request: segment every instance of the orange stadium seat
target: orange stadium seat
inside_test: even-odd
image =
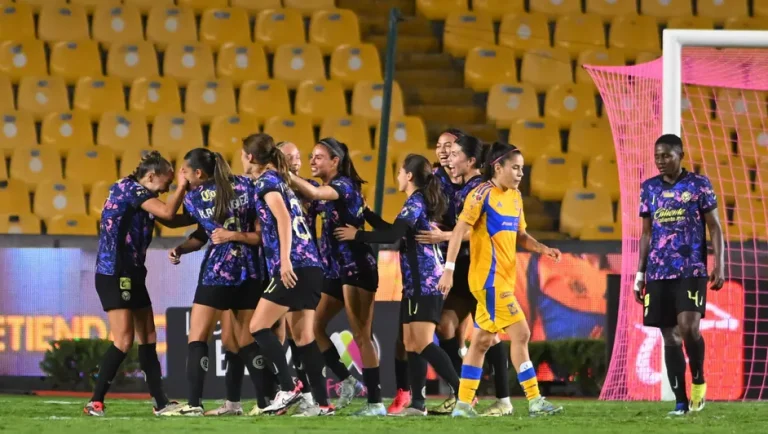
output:
[[[85,10],[81,5],[59,5],[49,4],[43,6],[38,17],[38,38],[46,42],[71,41],[81,41],[90,39],[88,20]]]
[[[538,99],[535,90],[531,85],[525,84],[496,84],[490,90],[487,105],[487,114],[488,120],[494,122],[497,128],[502,129],[508,129],[517,119],[534,119],[539,117]]]
[[[93,14],[96,9],[101,6],[110,7],[115,7],[121,5],[121,0],[69,0],[70,4],[74,4],[82,6],[86,11],[86,13],[90,15]]]
[[[93,133],[89,116],[86,113],[75,111],[70,112],[56,113],[49,113],[42,122],[41,133],[41,144],[45,147],[53,148],[59,151],[62,157],[65,157],[74,149],[86,147],[93,147],[94,143],[93,137]]]
[[[122,178],[132,174],[138,166],[145,155],[154,150],[154,149],[146,147],[148,148],[135,148],[126,150],[121,159],[119,177]],[[168,154],[163,156],[168,160]]]
[[[564,48],[568,51],[572,58],[577,58],[582,51],[592,49],[600,49],[605,48],[606,44],[605,33],[601,19],[598,15],[586,14],[579,14],[575,15],[565,15],[558,18],[556,23],[554,35],[554,42],[555,46]]]
[[[391,120],[388,132],[388,152],[391,162],[395,163],[398,158],[401,158],[411,153],[416,153],[424,155],[428,152],[426,127],[422,119],[417,116],[402,116]],[[377,125],[376,132],[374,137],[375,148],[378,148],[380,135],[381,125]]]
[[[216,68],[216,75],[220,78],[227,78],[231,80],[235,86],[239,87],[247,80],[269,80],[267,59],[263,48],[260,44],[251,43],[245,44],[225,43],[220,49],[217,57]]]
[[[291,104],[287,87],[284,82],[276,80],[268,80],[260,81],[250,80],[243,83],[240,91],[239,102],[239,113],[250,116],[259,123],[263,123],[268,119],[274,116],[279,116],[283,117],[291,115]]]
[[[176,113],[181,112],[181,101],[177,82],[173,79],[169,77],[148,77],[144,78],[140,78],[133,82],[130,92],[129,105],[129,110],[144,115],[151,121],[156,115],[166,113]]]
[[[460,58],[465,57],[468,51],[477,46],[495,45],[496,38],[491,17],[486,15],[469,12],[450,13],[445,22],[443,37],[443,44],[444,52],[448,53],[455,57]]]
[[[159,70],[157,56],[154,46],[149,42],[145,42],[130,43],[126,44],[118,43],[113,44],[108,51],[106,69],[108,76],[119,78],[125,86],[130,86],[134,80],[141,77],[154,76],[159,75]]]
[[[544,113],[546,117],[550,117],[559,122],[560,128],[569,128],[574,121],[584,118],[591,118],[597,116],[597,109],[595,100],[595,96],[591,87],[584,85],[567,84],[563,85],[556,85],[550,88],[546,94],[544,109]]]
[[[188,85],[186,90],[185,107],[185,112],[197,115],[204,125],[209,124],[212,118],[217,115],[236,114],[237,110],[235,96],[235,91],[232,82],[226,79],[218,80],[191,80]]]
[[[379,122],[383,101],[383,83],[377,82],[360,81],[356,83],[353,92],[351,114],[364,117],[372,128]],[[404,115],[404,106],[402,92],[398,83],[393,81],[391,104],[391,108],[390,117],[398,117]]]
[[[543,155],[538,157],[532,162],[531,177],[531,193],[542,200],[547,201],[559,201],[564,198],[568,189],[573,188],[583,188],[584,184],[582,167],[579,159],[564,155],[553,157]]]
[[[87,236],[93,236],[98,235],[97,222],[97,218],[84,214],[70,214],[64,215],[58,214],[46,221],[47,235],[54,235]]]
[[[757,128],[753,126],[743,124],[736,127],[736,133],[738,152],[748,166],[752,167],[756,166],[758,162],[764,163],[768,161],[768,129],[765,125]]]
[[[626,16],[637,15],[637,4],[635,0],[586,0],[586,14],[594,14],[600,17],[603,22],[608,23],[615,17],[620,16]]]
[[[148,125],[144,116],[138,113],[120,112],[109,112],[103,114],[100,119],[97,132],[96,144],[100,146],[106,146],[113,150],[118,157],[122,157],[125,151],[132,149],[146,148],[150,146]]]
[[[125,101],[125,97],[122,84],[119,79],[112,77],[83,77],[77,83],[74,94],[73,107],[75,110],[79,110],[89,115],[92,122],[98,121],[104,112],[120,112],[126,110]]]
[[[748,125],[761,125],[762,118],[766,116],[766,101],[768,98],[768,92],[760,91],[746,90],[723,88],[719,88],[716,94],[716,103],[717,117],[725,127],[734,127],[741,124]]]
[[[469,11],[468,0],[416,0],[416,6],[418,14],[430,20],[444,20],[452,13],[459,13]]]
[[[640,5],[640,10],[642,14],[656,19],[662,23],[666,22],[672,18],[676,18],[689,17],[693,16],[692,2],[685,0],[668,0],[663,2],[656,0],[641,0]]]
[[[245,10],[237,8],[223,8],[219,9],[208,9],[203,12],[200,23],[200,41],[211,45],[211,47],[217,52],[223,44],[229,42],[233,42],[239,44],[247,44],[251,42],[251,32],[248,15]]]
[[[230,0],[231,7],[237,7],[246,10],[248,14],[253,16],[256,15],[263,10],[272,9],[278,9],[282,7],[281,0]]]
[[[610,199],[604,191],[598,190],[579,188],[573,188],[568,190],[562,202],[560,216],[560,231],[565,233],[575,238],[579,238],[585,227],[593,225],[600,225],[613,226],[613,211]]]
[[[313,12],[309,29],[309,42],[319,47],[324,55],[331,55],[337,46],[345,44],[360,44],[360,28],[357,16],[354,11],[341,9],[323,10]]]
[[[616,66],[624,66],[626,62],[622,50],[614,49],[598,48],[600,49],[591,49],[582,51],[577,58],[577,65],[575,71],[576,84],[586,85],[595,90],[595,84],[588,72],[583,67],[583,65]]]
[[[123,0],[123,3],[126,5],[136,6],[140,11],[142,15],[148,15],[153,7],[174,7],[174,0]]]
[[[724,201],[728,205],[733,205],[738,197],[744,197],[749,196],[752,189],[749,171],[747,167],[740,161],[734,158],[727,164],[720,165],[713,162],[707,161],[703,162],[702,167],[702,173],[709,177],[715,191]]]
[[[63,175],[60,155],[57,150],[38,146],[33,147],[20,147],[14,149],[11,157],[10,174],[10,178],[25,182],[31,192],[38,183],[45,180],[50,180],[54,181],[63,179]]]
[[[681,114],[682,118],[689,121],[704,122],[712,119],[713,115],[713,111],[711,107],[711,102],[714,96],[712,88],[688,85],[683,86],[684,91],[681,100]]]
[[[195,44],[171,44],[167,47],[164,58],[163,67],[163,75],[176,79],[181,86],[186,86],[190,80],[198,79],[203,80],[215,80],[215,69],[213,55],[211,49],[208,45],[201,43]]]
[[[33,205],[34,213],[43,220],[48,220],[56,215],[65,214],[86,214],[85,196],[85,192],[81,183],[71,180],[60,180],[58,181],[42,181],[35,190]]]
[[[191,149],[203,147],[204,142],[200,120],[196,115],[190,114],[160,114],[155,117],[151,135],[152,146],[172,159],[176,159],[182,156]]]
[[[91,186],[99,182],[114,182],[118,174],[116,158],[115,154],[111,149],[103,147],[75,150],[71,151],[67,159],[65,171],[65,179],[78,181],[83,184],[86,193],[90,192]]]
[[[48,68],[44,45],[43,41],[29,39],[20,42],[9,40],[0,42],[0,73],[9,77],[14,83],[18,83],[22,77],[30,75],[35,76],[43,76],[48,75]]]
[[[286,44],[305,44],[306,42],[304,23],[301,15],[298,11],[290,9],[269,9],[259,13],[256,20],[254,32],[255,41],[263,44],[268,53],[273,53],[280,46]]]
[[[31,212],[31,207],[28,188],[23,182],[16,180],[10,180],[4,179],[0,181],[0,215],[11,214],[22,214]]]
[[[100,218],[104,205],[110,194],[110,189],[113,182],[98,182],[91,187],[91,191],[88,199],[89,211],[90,215],[95,216]]]
[[[501,21],[504,16],[525,13],[525,5],[523,0],[473,0],[472,5],[472,10],[477,13],[481,13],[489,16],[496,22]]]
[[[763,30],[768,29],[768,18],[764,17],[748,17],[745,16],[741,17],[733,17],[727,19],[724,26],[724,30]]]
[[[670,18],[667,22],[667,29],[681,29],[704,30],[709,30],[714,29],[714,22],[711,18],[698,16],[690,16],[686,17],[676,17]]]
[[[373,44],[357,44],[353,45],[342,45],[336,48],[331,56],[330,67],[330,79],[339,81],[343,86],[345,90],[351,90],[358,81],[371,81],[375,82],[383,80],[382,73],[381,63],[378,50]]]
[[[4,158],[10,157],[14,149],[18,147],[33,147],[38,144],[37,133],[33,117],[29,113],[10,111],[0,111],[0,120],[1,124],[0,137],[0,153],[3,157],[0,166],[4,166]]]
[[[621,240],[622,234],[621,225],[617,223],[607,224],[599,224],[589,223],[583,227],[580,234],[579,239],[585,241],[614,241]]]
[[[298,88],[295,100],[295,113],[298,115],[305,115],[310,117],[313,125],[318,126],[322,124],[324,119],[329,117],[336,118],[348,115],[346,100],[342,86],[337,81],[315,81],[309,80],[301,83]]]
[[[759,17],[764,17],[768,16],[768,0],[753,0],[753,8],[754,16]]]
[[[698,164],[705,162],[716,162],[722,164],[728,164],[731,153],[730,131],[726,130],[721,126],[716,124],[712,124],[706,127],[691,122],[684,119],[682,123],[682,137],[683,141],[686,145],[686,160]]]
[[[223,8],[228,6],[228,0],[177,0],[177,4],[182,7],[185,7],[195,11],[196,14],[200,14],[207,9],[212,8]]]
[[[592,158],[615,159],[615,151],[611,129],[607,119],[587,119],[576,120],[571,126],[568,139],[568,154],[573,156],[580,155],[582,164],[587,164]]]
[[[13,88],[11,84],[11,80],[6,76],[0,74],[0,110],[6,111],[10,110],[11,111],[15,110],[15,101],[14,92]]]
[[[301,148],[305,148],[314,144],[315,140],[311,122],[309,118],[305,116],[288,116],[284,117],[273,117],[266,121],[264,128],[264,132],[272,136],[276,142],[281,141],[291,141]]]
[[[517,82],[517,70],[514,52],[511,48],[498,46],[489,46],[487,47],[476,47],[470,50],[467,56],[464,69],[465,85],[477,92],[488,92],[492,86],[498,83],[503,83],[508,84]]]
[[[24,214],[10,214],[0,215],[0,233],[9,234],[14,234],[35,235],[41,233],[41,223],[38,217],[30,213],[26,213]]]
[[[81,41],[77,42],[59,42],[54,44],[51,52],[50,63],[50,69],[51,75],[63,77],[68,85],[74,85],[82,77],[99,77],[103,76],[101,57],[97,43],[93,41]]]
[[[21,79],[18,89],[18,94],[17,101],[19,110],[29,112],[39,121],[49,112],[63,112],[68,111],[70,107],[65,81],[60,77],[46,77],[26,76]]]
[[[520,119],[511,125],[508,141],[516,146],[520,149],[529,165],[534,164],[541,157],[559,157],[564,155],[562,149],[559,131],[556,125],[550,121],[539,119]]]
[[[548,88],[557,84],[566,84],[573,83],[573,76],[570,58],[568,52],[561,48],[551,48],[527,51],[523,57],[521,71],[521,81],[533,85],[537,92],[545,92]]]
[[[335,9],[335,0],[283,0],[284,7],[286,8],[298,10],[300,12],[306,17],[312,16],[314,12],[318,11]]]
[[[338,118],[326,118],[321,126],[319,138],[332,137],[348,145],[350,151],[355,150],[370,152],[372,147],[370,131],[366,120],[357,116],[346,116]]]
[[[615,159],[601,158],[598,157],[591,160],[588,168],[586,182],[586,187],[592,189],[602,189],[607,193],[612,201],[618,201],[620,197],[618,169]]]
[[[236,161],[239,157],[243,145],[243,139],[260,131],[259,124],[247,116],[233,115],[218,115],[213,118],[211,122],[208,137],[208,146],[212,151],[219,152],[229,160],[234,158]]]
[[[530,0],[530,11],[533,12],[543,13],[551,20],[555,20],[559,15],[577,14],[581,13],[581,2],[578,0],[562,0],[558,1],[548,0]]]
[[[516,56],[520,57],[527,51],[533,49],[548,49],[550,46],[550,34],[546,15],[535,13],[521,13],[514,15],[508,15],[504,17],[501,23],[499,33],[499,45],[510,47],[515,51]]]
[[[132,43],[144,40],[144,32],[141,15],[138,7],[134,5],[105,5],[97,6],[93,16],[92,29],[93,39],[101,44],[104,49],[108,49],[113,43]]]
[[[701,0],[697,2],[697,15],[714,19],[716,25],[722,25],[727,19],[737,17],[749,17],[748,0]]]
[[[302,81],[309,80],[322,81],[326,79],[325,68],[322,53],[318,47],[308,44],[301,44],[297,45],[283,45],[277,48],[274,58],[273,65],[273,75],[276,80],[281,80],[285,82],[289,89],[293,90],[297,88]]]
[[[35,39],[36,31],[32,9],[26,4],[17,3],[13,4],[0,6],[0,40],[14,40],[23,41],[31,39]]]
[[[159,51],[164,51],[170,43],[192,44],[197,42],[197,28],[194,13],[191,9],[169,5],[159,5],[154,7],[150,10],[146,24],[146,37],[148,41],[154,43]]]
[[[635,64],[640,64],[649,62],[654,61],[662,57],[660,52],[639,52],[635,60]]]
[[[647,16],[631,16],[629,17],[618,17],[611,21],[611,30],[609,38],[609,47],[624,49],[628,60],[634,60],[640,52],[657,52],[661,50],[658,28],[654,18]]]

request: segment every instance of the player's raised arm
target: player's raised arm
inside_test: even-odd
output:
[[[313,185],[299,176],[291,174],[291,181],[292,187],[294,187],[301,196],[310,200],[335,200],[339,199],[339,195],[336,189],[328,185],[316,186]]]

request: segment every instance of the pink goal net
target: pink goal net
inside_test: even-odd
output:
[[[719,292],[709,291],[706,317],[700,324],[706,343],[705,373],[708,385],[708,399],[731,400],[768,398],[768,319],[768,146],[768,50],[685,48],[682,59],[682,133],[686,168],[708,175],[718,195],[720,219],[726,240],[726,286]],[[622,289],[615,341],[608,375],[602,390],[601,400],[657,400],[672,397],[663,363],[663,346],[660,331],[642,326],[642,306],[633,301],[632,286],[637,266],[641,221],[638,215],[641,181],[658,174],[654,164],[653,144],[662,132],[662,59],[647,63],[622,67],[586,66],[599,90],[613,133],[620,178],[622,226]]]

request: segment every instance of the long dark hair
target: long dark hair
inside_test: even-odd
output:
[[[461,149],[468,159],[475,158],[474,168],[480,170],[483,168],[486,156],[489,146],[485,144],[477,138],[469,135],[463,135],[456,140],[455,142]]]
[[[454,140],[457,140],[467,135],[465,132],[459,129],[453,128],[448,128],[440,133],[440,136],[447,134],[454,136],[456,139]]]
[[[338,172],[343,176],[350,178],[353,182],[358,190],[367,182],[359,176],[349,155],[349,151],[347,145],[333,138],[329,137],[321,139],[318,143],[327,148],[332,158],[336,157],[340,159],[338,168]]]
[[[171,163],[167,160],[157,151],[152,151],[145,154],[140,161],[138,165],[132,173],[131,176],[137,180],[141,179],[148,173],[153,172],[158,175],[165,175],[171,173],[173,170]]]
[[[447,209],[447,203],[441,187],[440,181],[432,172],[429,160],[424,156],[417,154],[409,154],[405,159],[403,165],[404,172],[412,174],[412,181],[417,188],[423,192],[427,206],[427,215],[430,220],[438,216],[442,216]]]
[[[521,151],[515,146],[510,144],[498,142],[494,142],[490,147],[487,153],[484,165],[482,171],[484,181],[489,181],[493,178],[495,171],[494,167],[497,163],[502,165],[515,154],[521,154]]]
[[[193,170],[200,170],[208,176],[214,179],[216,194],[214,198],[215,209],[214,214],[214,219],[222,225],[227,218],[230,205],[235,196],[234,189],[232,183],[233,176],[230,167],[222,155],[204,148],[197,148],[188,152],[183,158]]]
[[[273,137],[264,133],[257,133],[249,136],[243,139],[243,149],[245,153],[253,156],[255,162],[263,166],[271,163],[286,183],[290,184],[291,180],[290,175],[289,166],[284,155],[274,141]]]

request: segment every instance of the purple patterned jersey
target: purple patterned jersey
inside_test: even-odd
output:
[[[317,219],[321,211],[321,206],[319,201],[306,200],[302,198],[302,209],[307,226],[315,243],[317,243]],[[317,188],[321,184],[311,179],[302,178]]]
[[[478,186],[483,182],[482,177],[483,176],[477,175],[468,180],[454,195],[452,202],[454,211],[455,209],[455,214],[454,218],[457,220],[463,209],[464,203],[468,195]],[[458,255],[460,257],[469,257],[469,241],[463,241]]]
[[[252,232],[255,228],[256,214],[253,199],[254,186],[252,181],[247,177],[243,176],[233,176],[232,181],[235,196],[229,205],[228,217],[222,225],[215,220],[215,201],[216,191],[214,181],[210,179],[186,194],[184,201],[184,210],[201,225],[209,237],[215,229],[220,228],[232,231],[243,232]],[[259,269],[258,249],[245,244],[231,242],[218,245],[209,243],[201,267],[199,283],[208,286],[235,286],[239,285],[249,278],[262,278]]]
[[[451,176],[447,173],[446,169],[440,166],[433,169],[433,173],[438,179],[440,181],[441,189],[446,199],[447,207],[446,211],[439,222],[444,230],[451,230],[455,225],[458,214],[453,199],[462,186],[453,182]],[[444,258],[447,256],[448,243],[446,242],[438,244]]]
[[[96,269],[97,274],[128,276],[135,270],[144,268],[147,249],[152,241],[154,226],[154,216],[145,211],[140,207],[147,200],[158,196],[145,188],[133,177],[129,176],[121,179],[111,186],[109,195],[104,204],[100,222],[99,240]]]
[[[432,222],[428,219],[426,199],[421,191],[417,191],[408,197],[396,219],[404,221],[411,227],[410,234],[400,244],[400,261],[403,284],[403,297],[408,298],[420,295],[443,295],[437,288],[437,285],[443,272],[443,257],[437,244],[423,244],[416,242],[413,236],[417,231],[430,230]]]
[[[661,175],[646,180],[641,186],[640,217],[652,219],[652,234],[645,279],[649,281],[707,276],[707,255],[705,214],[717,209],[717,199],[710,181],[707,177],[683,170],[683,172],[675,183],[671,184],[664,181]]]
[[[325,277],[329,279],[337,279],[355,276],[367,270],[377,272],[376,260],[369,245],[355,241],[338,241],[334,235],[334,229],[349,224],[361,230],[364,225],[364,202],[362,194],[350,178],[339,175],[330,181],[328,185],[338,192],[339,199],[331,201],[319,201],[321,215],[323,219],[320,246],[320,251]]]
[[[255,182],[255,199],[257,211],[262,230],[262,237],[269,276],[279,276],[281,266],[279,238],[278,234],[277,221],[268,206],[264,196],[271,192],[275,192],[280,194],[289,213],[293,230],[290,257],[292,265],[294,269],[309,267],[322,267],[318,250],[304,216],[301,202],[276,171],[268,170],[261,175]]]

